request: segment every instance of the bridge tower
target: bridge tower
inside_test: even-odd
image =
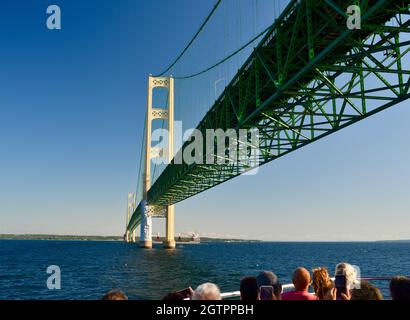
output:
[[[174,79],[171,77],[154,77],[150,75],[148,81],[147,113],[146,120],[146,138],[145,163],[143,193],[143,206],[142,210],[140,244],[144,248],[152,248],[152,217],[166,218],[166,238],[164,242],[164,247],[170,249],[175,248],[174,223],[174,206],[156,206],[150,205],[147,201],[147,195],[151,185],[151,161],[153,158],[164,157],[169,161],[173,159],[174,127]],[[152,122],[156,120],[163,120],[167,122],[168,126],[168,145],[164,148],[152,146],[151,138],[152,132]],[[155,108],[153,105],[153,93],[155,88],[164,88],[168,90],[168,109]]]

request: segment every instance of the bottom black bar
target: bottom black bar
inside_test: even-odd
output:
[[[362,315],[366,317],[370,314],[388,311],[390,316],[397,314],[406,314],[410,305],[409,302],[385,301],[259,301],[255,303],[242,303],[238,301],[186,301],[180,302],[146,301],[0,301],[0,309],[3,314],[10,314],[14,317],[25,314],[32,316],[36,314],[40,316],[50,316],[54,319],[61,317],[70,317],[81,318],[88,315],[94,317],[100,314],[105,318],[109,317],[130,316],[136,319],[152,319],[156,320],[181,319],[233,319],[237,320],[258,319],[273,319],[279,316],[292,318],[296,316],[311,318],[313,314],[344,315],[353,315],[358,316]]]

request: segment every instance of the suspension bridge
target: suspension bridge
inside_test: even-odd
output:
[[[131,242],[136,240],[136,227],[141,226],[140,242],[142,247],[152,248],[152,217],[166,218],[166,235],[165,248],[175,248],[174,221],[174,204],[207,190],[316,141],[404,101],[410,97],[410,68],[408,56],[410,50],[409,1],[375,0],[348,1],[342,0],[294,0],[289,2],[267,28],[258,33],[248,43],[211,66],[192,73],[170,76],[176,65],[218,9],[219,0],[199,31],[173,64],[158,76],[150,76],[148,80],[148,98],[139,183],[140,195],[129,194],[128,202],[125,240]],[[174,81],[185,81],[202,75],[230,59],[255,41],[258,42],[216,100],[210,105],[196,128],[204,137],[209,129],[235,130],[256,128],[258,132],[258,152],[256,162],[226,161],[206,162],[210,155],[208,151],[194,155],[201,160],[193,163],[181,163],[175,160],[187,152],[191,153],[191,137],[174,151]],[[152,125],[158,121],[168,125],[168,145],[164,147],[152,146]],[[346,10],[349,5],[356,5],[360,10],[361,28],[349,28],[346,23],[350,16]],[[153,93],[158,87],[167,91],[167,107],[157,108],[153,102]],[[159,157],[167,157],[169,162],[155,179],[151,169],[152,160]],[[239,146],[235,151],[238,159],[241,151]],[[225,145],[224,154],[229,154],[229,147]]]

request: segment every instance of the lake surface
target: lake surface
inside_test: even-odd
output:
[[[152,250],[142,250],[135,244],[127,244],[122,242],[66,241],[30,241],[0,240],[0,299],[100,299],[103,294],[113,288],[120,288],[132,299],[161,299],[166,293],[210,281],[219,285],[222,292],[239,290],[239,281],[243,276],[254,275],[263,270],[273,270],[283,283],[289,283],[292,272],[296,267],[303,266],[309,269],[319,266],[327,266],[332,275],[337,263],[345,261],[360,267],[362,277],[381,277],[398,275],[410,275],[410,243],[259,243],[211,242],[194,245],[180,245],[176,251],[163,250],[159,245]],[[49,265],[58,265],[61,269],[61,290],[48,290],[46,284],[49,275],[45,272]],[[387,295],[388,283],[374,283],[383,289],[383,293]]]

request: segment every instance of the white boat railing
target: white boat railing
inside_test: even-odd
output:
[[[235,291],[231,292],[221,293],[221,295],[222,299],[239,298],[240,298],[240,291]],[[357,280],[374,281],[389,281],[393,278],[391,277],[364,277]],[[288,290],[294,289],[294,285],[292,284],[285,284],[283,285],[282,286],[282,292]],[[333,282],[335,278],[331,278],[331,279]]]

